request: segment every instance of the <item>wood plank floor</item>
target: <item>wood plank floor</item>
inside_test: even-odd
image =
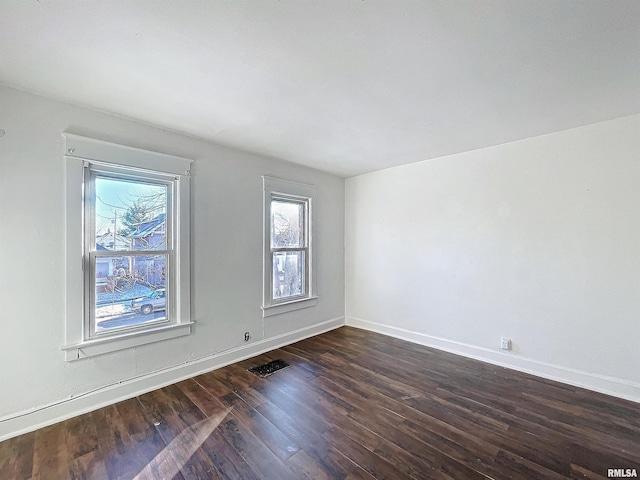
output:
[[[640,405],[353,328],[345,327],[1,443],[0,448],[0,479],[132,479],[374,479],[516,479],[607,478],[609,468],[635,468],[640,476]],[[263,379],[246,370],[274,359],[284,359],[292,366]]]

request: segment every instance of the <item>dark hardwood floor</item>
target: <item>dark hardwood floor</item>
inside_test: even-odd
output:
[[[346,479],[514,479],[607,478],[609,468],[635,468],[640,476],[640,404],[618,399],[353,328],[345,327],[283,348],[1,443],[0,448],[0,479],[132,479]],[[246,370],[274,359],[285,359],[291,366],[264,379]]]

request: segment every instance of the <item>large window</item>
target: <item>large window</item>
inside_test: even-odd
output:
[[[152,342],[190,333],[189,244],[189,160],[66,134],[67,194],[67,343],[63,348],[69,360]]]
[[[316,297],[315,292],[313,252],[313,223],[312,219],[314,187],[293,182],[267,177],[263,177],[264,181],[265,234],[264,287],[263,311],[265,316],[314,305]]]
[[[170,324],[175,316],[171,299],[174,293],[170,274],[176,250],[171,227],[173,220],[172,206],[174,195],[174,180],[168,180],[151,174],[134,173],[121,168],[88,165],[85,169],[85,219],[89,219],[85,242],[85,270],[87,332],[89,338],[104,336],[127,330],[147,329],[158,324]]]

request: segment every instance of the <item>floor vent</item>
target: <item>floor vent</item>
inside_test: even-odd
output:
[[[289,366],[289,364],[283,360],[278,359],[267,363],[263,365],[251,368],[249,371],[263,378],[268,376],[276,372]]]

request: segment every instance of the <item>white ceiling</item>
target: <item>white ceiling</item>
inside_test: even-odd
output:
[[[0,0],[0,83],[85,106],[117,114],[245,150],[265,154],[346,176],[525,138],[640,112],[640,0],[425,0],[421,1],[335,0],[101,0]]]

